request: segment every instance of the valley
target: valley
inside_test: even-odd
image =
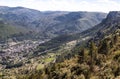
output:
[[[0,40],[6,41],[4,40],[7,38],[11,38],[17,40],[24,41],[22,40],[41,39],[50,39],[60,35],[73,34],[82,32],[88,29],[93,27],[98,24],[105,18],[107,14],[106,13],[98,12],[92,12],[80,11],[76,12],[62,11],[40,11],[32,9],[21,7],[14,7],[0,6],[0,21],[3,29],[0,29]],[[8,29],[10,30],[7,30]]]
[[[103,20],[100,24],[96,25],[92,30],[92,32],[90,28],[82,33],[81,32],[81,36],[85,36],[85,38],[80,38],[79,37],[79,42],[76,43],[80,45],[78,45],[73,48],[71,54],[70,54],[67,56],[61,55],[65,57],[62,58],[62,56],[59,60],[63,59],[63,61],[58,62],[51,64],[51,66],[48,65],[48,66],[43,69],[42,69],[37,72],[33,72],[32,74],[26,75],[26,77],[18,78],[21,79],[28,79],[30,78],[35,79],[39,78],[40,79],[77,79],[119,79],[120,77],[120,65],[119,61],[120,55],[120,18],[120,12],[114,11],[108,14],[107,18]],[[83,39],[83,40],[89,37],[90,37],[92,37],[87,40],[86,39],[84,44],[82,40]],[[86,31],[91,31],[88,33],[89,32],[87,32]],[[82,47],[81,45],[82,43]]]
[[[60,46],[58,50],[54,51],[52,50],[54,49],[47,50],[49,51],[39,52],[39,56],[37,56],[37,57],[33,55],[34,53],[35,48],[41,43],[44,43],[45,41],[40,42],[36,41],[38,42],[28,41],[24,41],[25,42],[14,44],[13,45],[13,42],[11,46],[11,42],[8,48],[6,48],[2,49],[0,56],[0,61],[1,65],[0,72],[3,79],[16,79],[18,77],[24,77],[25,75],[30,73],[34,71],[43,69],[43,68],[51,63],[55,63],[57,58],[61,55],[63,54],[67,54],[67,52],[72,51],[69,49],[71,49],[76,45],[76,41],[72,41],[67,43]],[[18,50],[17,48],[18,46]]]
[[[120,50],[120,11],[112,11],[108,13],[97,12],[75,11],[77,12],[61,11],[40,11],[23,7],[14,7],[0,6],[0,79],[119,79],[120,77]]]

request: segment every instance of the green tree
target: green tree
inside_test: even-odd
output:
[[[116,34],[115,33],[114,40],[114,44],[117,44],[118,42],[118,37],[120,37]]]
[[[89,49],[89,52],[91,59],[92,64],[94,62],[94,58],[95,60],[97,56],[98,51],[97,53],[97,48],[94,42],[92,41],[91,40],[89,47],[90,51]]]
[[[86,57],[85,52],[85,48],[81,48],[80,52],[78,52],[78,63],[83,63],[84,62]]]
[[[91,40],[89,47],[89,54],[91,58],[90,62],[91,60],[90,69],[92,72],[93,70],[94,67],[93,66],[95,65],[96,61],[95,61],[97,58],[97,48],[94,42],[92,41]]]
[[[110,42],[108,40],[104,40],[100,43],[98,52],[103,54],[108,55],[110,52]]]

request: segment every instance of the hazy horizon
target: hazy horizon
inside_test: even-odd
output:
[[[0,6],[16,7],[21,6],[19,7],[24,7],[34,9],[41,11],[81,11],[96,12],[103,12],[108,13],[110,11],[120,11],[120,1],[116,0],[20,0],[22,1],[16,0],[0,0]]]

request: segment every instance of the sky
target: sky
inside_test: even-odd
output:
[[[120,11],[120,0],[0,0],[0,6],[4,6],[15,7],[20,6],[24,7],[38,10],[43,11],[83,11],[98,12],[104,12],[108,13],[110,11]]]

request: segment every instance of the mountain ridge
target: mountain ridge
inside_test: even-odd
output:
[[[62,11],[58,11],[52,12],[54,11],[44,12],[32,9],[21,7],[0,7],[0,19],[1,19],[6,23],[9,25],[16,27],[20,27],[30,30],[28,31],[36,32],[34,33],[38,35],[36,36],[40,36],[40,38],[44,38],[45,36],[49,38],[52,38],[57,36],[66,34],[75,33],[81,32],[87,29],[92,27],[97,24],[103,19],[107,16],[106,15],[105,13],[93,12],[70,12]]]
[[[82,40],[83,37],[87,37],[90,36],[90,37],[88,42],[85,38],[84,40],[86,41],[85,45],[81,43],[82,45],[83,46],[78,46],[71,50],[69,54],[67,55],[61,54],[63,55],[59,56],[57,60],[59,62],[49,64],[49,65],[44,68],[39,70],[38,72],[36,71],[29,75],[27,73],[26,77],[22,77],[26,79],[32,78],[35,79],[39,78],[42,79],[108,79],[106,78],[113,79],[119,79],[120,77],[120,39],[120,16],[119,18],[120,13],[118,12],[110,12],[106,18],[99,24],[92,28],[78,35],[82,36],[82,38],[77,38],[73,40]],[[110,15],[114,15],[113,14],[115,13],[114,17]],[[21,77],[20,79],[22,79]]]

